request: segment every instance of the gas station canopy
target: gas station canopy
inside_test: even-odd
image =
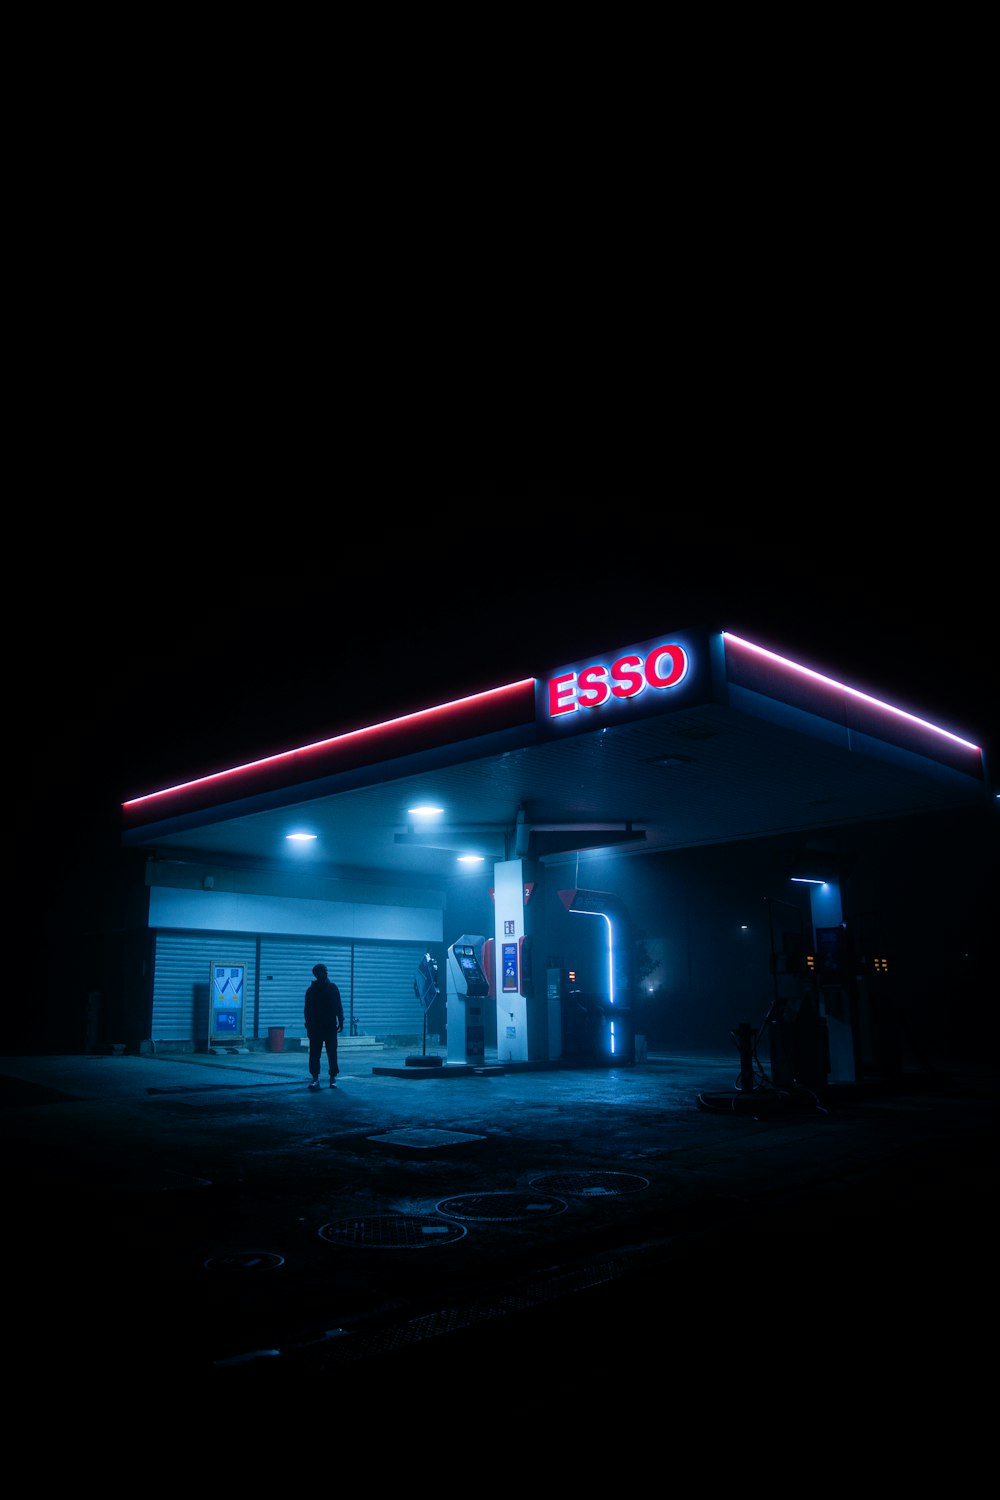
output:
[[[791,841],[871,821],[986,804],[990,796],[984,752],[957,728],[937,724],[728,631],[699,629],[614,648],[604,655],[387,722],[363,727],[134,799],[123,807],[123,845],[175,859],[285,868],[296,859],[317,872],[363,874],[383,883],[453,878],[458,854],[477,854],[490,861],[516,856],[557,864],[584,848],[610,848],[634,855],[766,837]],[[428,806],[442,810],[431,818],[413,810]]]

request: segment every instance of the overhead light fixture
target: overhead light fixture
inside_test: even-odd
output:
[[[467,864],[479,864],[484,862],[484,856],[475,854],[462,854],[457,857],[457,862]]]
[[[443,814],[444,809],[440,807],[432,805],[420,805],[407,809],[408,815],[416,817],[426,817],[435,816]]]
[[[287,841],[304,843],[314,841],[318,838],[315,833],[303,832],[294,832],[285,836]]]

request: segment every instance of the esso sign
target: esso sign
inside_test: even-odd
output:
[[[687,675],[689,665],[687,652],[678,644],[663,644],[655,647],[644,656],[637,653],[627,653],[609,665],[597,664],[556,676],[548,680],[548,713],[552,718],[583,709],[598,709],[612,701],[634,699],[649,688],[658,690],[676,687]]]

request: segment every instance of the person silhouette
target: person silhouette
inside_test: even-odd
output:
[[[318,1091],[323,1047],[326,1047],[330,1088],[336,1088],[336,1077],[339,1073],[338,1046],[337,1038],[344,1026],[344,1013],[341,994],[337,985],[329,979],[327,965],[318,962],[312,969],[314,980],[305,992],[304,1007],[304,1023],[309,1042],[309,1055],[310,1091]]]

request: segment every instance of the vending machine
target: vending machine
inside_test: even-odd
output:
[[[483,965],[484,936],[465,934],[448,948],[447,981],[447,1064],[467,1064],[482,1065],[485,1059],[486,1007],[489,1001],[490,987]]]
[[[208,1045],[211,1052],[247,1051],[245,1017],[245,964],[213,961],[210,967],[210,1008]]]

